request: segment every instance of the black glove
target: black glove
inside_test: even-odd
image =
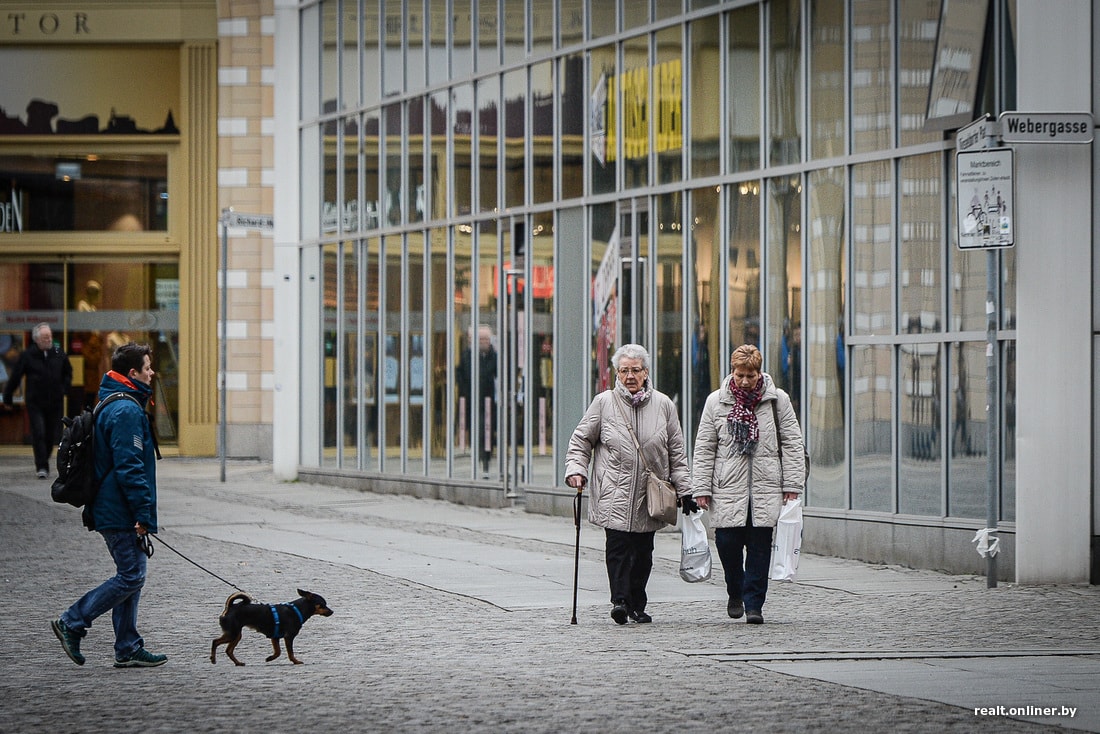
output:
[[[684,496],[679,498],[679,503],[682,510],[683,514],[688,515],[700,511],[700,508],[692,496]]]

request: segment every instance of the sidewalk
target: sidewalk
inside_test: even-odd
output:
[[[985,586],[985,580],[803,555],[797,584],[771,584],[763,627],[727,619],[718,563],[711,582],[688,585],[678,578],[679,534],[658,532],[649,608],[654,624],[616,626],[609,617],[601,529],[582,524],[577,623],[571,626],[575,529],[571,520],[273,480],[268,465],[230,461],[224,485],[217,460],[167,459],[159,463],[161,541],[264,602],[290,601],[299,587],[322,594],[336,614],[308,621],[294,647],[304,666],[262,662],[272,647],[260,634],[247,630],[236,654],[248,667],[209,663],[209,646],[230,587],[158,544],[142,596],[141,629],[151,650],[168,654],[169,664],[152,670],[113,670],[109,617],[100,619],[82,644],[89,663],[78,668],[65,657],[47,625],[71,602],[114,571],[100,537],[81,528],[78,510],[49,501],[49,482],[35,479],[29,457],[0,456],[0,505],[3,533],[0,567],[9,599],[0,621],[3,638],[0,729],[94,732],[130,725],[153,731],[290,731],[305,728],[369,732],[472,731],[818,731],[857,727],[869,730],[1021,732],[1065,728],[1100,732],[1100,588]]]

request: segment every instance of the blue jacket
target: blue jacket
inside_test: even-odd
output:
[[[99,392],[100,401],[112,393],[123,392],[133,396],[143,407],[139,407],[129,400],[116,400],[104,407],[96,422],[95,457],[95,472],[102,482],[92,509],[95,531],[130,531],[138,521],[150,532],[157,533],[155,448],[151,426],[144,409],[152,393],[151,387],[139,382],[123,381],[118,373],[110,372],[103,376]]]

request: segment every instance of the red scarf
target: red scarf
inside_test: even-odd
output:
[[[755,453],[759,439],[759,426],[755,412],[756,407],[762,398],[766,386],[762,374],[754,390],[745,390],[737,387],[735,381],[731,378],[729,388],[734,401],[734,406],[730,411],[727,417],[728,428],[733,439],[735,447],[738,453],[751,456]]]

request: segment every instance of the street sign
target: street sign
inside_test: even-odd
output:
[[[237,212],[231,210],[227,212],[226,227],[232,227],[270,231],[274,229],[273,215],[259,214],[248,214]]]
[[[957,153],[956,177],[958,236],[958,246],[961,250],[1011,247],[1014,243],[1014,151],[1009,148],[994,148]]]
[[[956,152],[962,152],[979,148],[989,148],[994,146],[994,142],[998,134],[999,124],[992,120],[989,115],[983,115],[982,117],[959,129],[956,134]]]
[[[1013,111],[1007,111],[1000,114],[1001,139],[1005,143],[1069,143],[1073,144],[1092,143],[1094,135],[1094,122],[1091,113],[1070,113],[1066,112],[1044,113],[1033,113]]]

